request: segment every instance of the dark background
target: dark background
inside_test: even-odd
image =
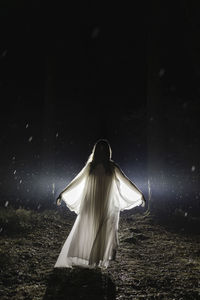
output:
[[[1,129],[0,147],[1,151],[0,188],[0,204],[7,207],[11,205],[40,208],[55,205],[56,196],[85,164],[95,142],[100,138],[109,139],[113,152],[113,158],[144,193],[152,208],[160,207],[167,211],[177,208],[182,209],[184,213],[199,214],[199,138],[200,90],[199,86],[200,72],[200,42],[199,5],[197,1],[177,1],[173,3],[153,1],[134,3],[129,8],[126,3],[115,4],[99,2],[76,2],[64,4],[42,4],[38,1],[1,1],[0,20],[0,91],[1,107],[0,111]]]

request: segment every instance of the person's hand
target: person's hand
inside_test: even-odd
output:
[[[62,201],[61,196],[59,195],[56,201],[58,207],[59,206],[60,206]]]

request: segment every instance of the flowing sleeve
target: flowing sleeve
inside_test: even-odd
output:
[[[118,203],[120,211],[127,209],[131,209],[137,206],[141,205],[144,207],[145,202],[144,201],[143,195],[142,193],[137,187],[122,171],[119,167],[120,166],[115,165],[115,177],[117,188],[119,195],[119,199]]]
[[[84,196],[84,191],[86,180],[88,176],[88,165],[86,165],[78,174],[66,187],[62,192],[60,195],[62,200],[66,203],[67,207],[72,211],[73,211],[77,214],[79,214],[80,208],[81,203]]]

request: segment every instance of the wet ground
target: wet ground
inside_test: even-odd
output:
[[[184,222],[179,227],[174,223],[159,221],[155,216],[138,214],[121,215],[119,227],[119,239],[120,243],[115,262],[111,262],[108,269],[102,271],[98,269],[92,270],[77,268],[73,269],[57,269],[53,268],[62,246],[75,220],[75,215],[64,208],[40,212],[29,211],[21,209],[17,210],[2,210],[0,216],[1,227],[0,254],[0,263],[1,267],[0,276],[0,299],[4,300],[33,299],[89,299],[178,299],[200,299],[200,236],[199,231],[186,228]]]

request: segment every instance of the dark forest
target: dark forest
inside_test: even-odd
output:
[[[164,2],[152,1],[128,4],[122,3],[84,2],[48,3],[19,1],[2,1],[0,7],[0,96],[1,102],[0,117],[1,127],[0,150],[0,233],[1,237],[0,254],[1,271],[0,276],[0,291],[3,299],[191,299],[200,299],[199,275],[200,269],[199,253],[200,197],[199,181],[200,175],[199,147],[200,105],[200,23],[199,19],[200,5],[197,1],[186,1]],[[116,261],[105,272],[81,270],[55,272],[53,266],[61,246],[75,219],[75,215],[63,204],[57,208],[56,201],[59,194],[81,169],[86,162],[96,141],[103,137],[110,142],[113,160],[117,162],[128,177],[143,191],[146,201],[145,208],[139,207],[121,214],[119,230],[120,246]]]

